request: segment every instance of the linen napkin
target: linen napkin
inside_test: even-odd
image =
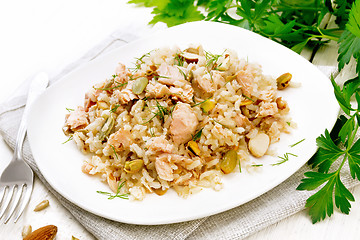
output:
[[[44,184],[87,230],[93,234],[96,238],[105,240],[126,239],[202,239],[242,239],[303,209],[307,198],[315,192],[296,191],[296,188],[299,184],[304,174],[309,168],[306,164],[287,180],[270,191],[251,201],[243,205],[219,214],[196,220],[180,223],[164,225],[150,226],[143,226],[121,223],[113,221],[97,216],[82,209],[68,201],[54,190],[46,181],[37,167],[32,156],[27,139],[24,144],[24,156],[25,160],[31,167],[39,178]],[[15,95],[6,102],[0,105],[0,133],[8,145],[13,149],[15,144],[15,138],[23,111],[23,107],[26,101],[26,95],[28,84],[22,84]],[[85,56],[58,72],[51,75],[50,85],[79,66],[101,55],[110,50],[123,45],[137,38],[134,32],[141,32],[127,26],[115,32],[97,46],[90,50]],[[347,167],[342,175],[344,184],[348,187],[354,186],[358,183],[352,179]],[[325,68],[328,74],[330,73],[329,68]],[[125,29],[133,29],[130,33]]]

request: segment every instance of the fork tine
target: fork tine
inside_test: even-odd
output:
[[[4,199],[7,187],[8,186],[4,186],[1,190],[0,197],[1,195],[0,202],[0,208]]]
[[[24,191],[25,196],[23,198],[21,206],[18,210],[14,218],[14,223],[16,223],[18,219],[19,219],[28,203],[30,199],[31,193],[32,195],[32,185],[29,186],[25,184],[24,188],[23,192]]]
[[[4,224],[6,224],[9,220],[13,214],[18,205],[19,205],[23,190],[24,186],[24,183],[21,187],[19,186],[18,185],[17,193],[13,201],[12,200],[12,205],[10,211],[9,209],[7,217],[5,217]]]
[[[11,189],[11,190],[9,189],[10,192],[9,193],[8,197],[5,200],[3,207],[0,213],[0,219],[1,219],[8,208],[10,204],[12,197],[13,199],[14,192],[16,185],[13,185]]]

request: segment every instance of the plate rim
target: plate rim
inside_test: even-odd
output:
[[[44,174],[41,164],[40,165],[36,157],[36,153],[33,154],[35,162],[39,169],[41,173],[45,179],[55,191],[72,203],[87,211],[95,214],[99,216],[119,222],[134,224],[145,225],[153,225],[175,223],[193,220],[208,216],[214,215],[234,208],[242,205],[254,199],[271,190],[282,183],[287,179],[298,171],[308,160],[308,159],[303,163],[294,171],[289,172],[285,175],[279,180],[271,185],[267,185],[266,190],[254,197],[249,197],[245,202],[231,207],[219,208],[215,211],[212,211],[211,214],[198,214],[197,217],[189,219],[187,218],[179,218],[174,221],[162,222],[154,222],[150,223],[147,221],[126,221],[126,219],[122,219],[114,218],[103,213],[94,211],[86,206],[73,201],[72,198],[56,187],[56,184],[52,183],[52,180],[47,179],[47,174]],[[149,39],[159,34],[163,34],[169,32],[174,31],[174,29],[180,29],[189,26],[193,26],[205,24],[206,25],[225,25],[231,28],[242,31],[246,31],[250,34],[252,34],[262,38],[267,41],[271,41],[273,44],[277,44],[282,47],[287,49],[287,48],[279,44],[257,34],[247,30],[241,28],[226,24],[211,22],[207,22],[202,21],[198,22],[192,22],[183,24],[170,28],[154,32],[154,33],[136,40],[124,45],[117,48],[113,49],[106,53],[88,62],[82,64],[63,76],[50,86],[49,89],[56,88],[61,82],[69,76],[71,76],[74,72],[81,71],[81,69],[86,68],[89,62],[98,61],[106,58],[111,54],[120,50],[123,48],[127,48],[129,44],[135,45],[147,39]],[[337,113],[334,117],[332,123],[325,127],[332,129],[336,122],[338,114],[340,108],[337,104]],[[329,78],[324,74],[312,64],[308,62],[304,57],[303,60],[304,60],[325,77]],[[30,148],[33,149],[31,138],[32,133],[30,129],[29,140]],[[32,107],[37,104],[30,106],[30,114],[32,111]],[[314,152],[310,155],[312,155],[316,152]],[[293,53],[297,55],[294,51]]]

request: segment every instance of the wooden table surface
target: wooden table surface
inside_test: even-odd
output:
[[[147,23],[151,18],[151,9],[138,8],[128,5],[126,1],[116,0],[99,1],[93,0],[81,0],[75,1],[65,0],[59,1],[31,0],[0,1],[0,24],[1,28],[0,49],[0,68],[1,73],[0,102],[5,101],[24,80],[40,71],[56,74],[56,72],[80,57],[95,45],[100,42],[117,29],[126,26],[130,23],[135,23],[145,27]],[[247,238],[252,240],[259,239],[265,240],[278,239],[360,239],[360,212],[359,203],[355,202],[349,215],[345,215],[336,211],[331,218],[317,224],[313,225],[308,216],[306,210],[302,211],[279,222]],[[35,178],[34,190],[28,207],[18,223],[9,223],[5,225],[0,221],[0,239],[21,239],[21,232],[24,225],[30,224],[35,229],[50,224],[58,226],[58,234],[56,239],[69,239],[74,236],[80,239],[95,239],[92,235],[84,229],[44,186],[39,179]],[[330,66],[336,66],[337,50],[336,43],[321,49],[314,56],[313,63],[317,65]],[[1,155],[0,172],[6,166],[12,155],[12,152],[0,137],[0,151]],[[33,212],[34,207],[44,199],[48,199],[51,206],[40,212]],[[342,72],[340,77],[348,78],[353,72],[351,66]],[[351,190],[359,202],[360,193],[360,186]],[[309,60],[311,51],[305,51],[302,55]],[[142,33],[133,33],[138,36]]]

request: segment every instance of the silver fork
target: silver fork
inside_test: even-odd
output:
[[[22,149],[25,136],[26,135],[28,108],[36,97],[42,93],[46,88],[48,84],[48,76],[44,73],[40,73],[35,77],[30,86],[28,97],[17,135],[13,158],[7,167],[5,168],[0,177],[0,220],[6,213],[4,223],[6,224],[14,213],[16,209],[18,209],[14,218],[14,223],[16,223],[28,203],[32,193],[33,183],[33,171],[23,159],[22,154]]]

